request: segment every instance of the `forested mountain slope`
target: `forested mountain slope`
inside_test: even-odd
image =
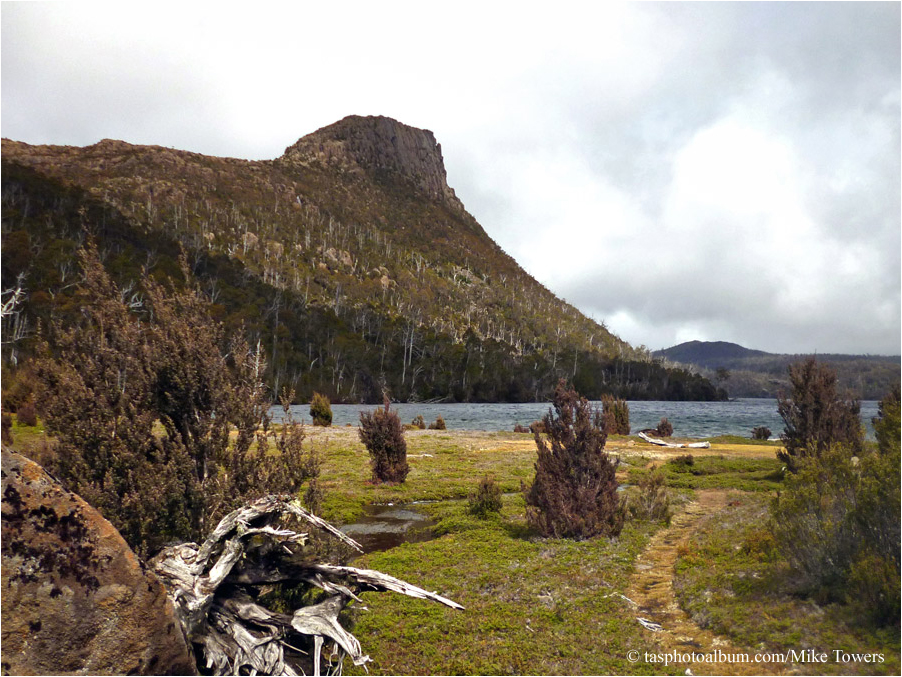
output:
[[[398,400],[520,401],[546,398],[560,376],[593,398],[609,392],[632,398],[709,399],[718,396],[710,382],[679,369],[664,369],[545,289],[492,241],[447,185],[441,151],[432,133],[385,118],[352,116],[301,139],[274,161],[249,161],[108,140],[87,147],[35,146],[3,139],[3,289],[10,289],[19,278],[28,295],[19,315],[5,320],[5,335],[22,337],[4,350],[4,362],[26,355],[38,320],[73,311],[65,303],[78,272],[72,255],[87,234],[94,235],[106,265],[123,285],[139,291],[142,268],[155,277],[178,276],[178,248],[185,248],[196,277],[213,303],[211,312],[233,329],[241,328],[267,351],[271,387],[293,386],[301,399],[320,389],[337,401],[380,401],[384,389]]]
[[[880,400],[900,381],[900,356],[825,354],[810,355],[776,354],[746,348],[734,343],[720,342],[690,341],[654,353],[655,357],[664,358],[674,366],[683,365],[718,381],[729,393],[731,397],[776,397],[780,391],[790,392],[788,369],[790,364],[812,357],[829,364],[836,372],[839,386],[859,399]]]

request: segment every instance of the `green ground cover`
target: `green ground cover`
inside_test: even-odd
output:
[[[682,452],[691,452],[671,456],[669,460],[657,459],[653,462],[664,473],[668,487],[674,489],[731,489],[757,492],[762,491],[767,492],[777,490],[781,486],[783,478],[782,464],[774,457],[726,455],[693,455],[690,450],[674,450]],[[631,460],[627,482],[636,485],[649,471],[648,464],[638,464],[636,460]]]
[[[898,628],[873,629],[845,604],[819,604],[793,594],[785,562],[776,554],[774,541],[767,530],[769,495],[745,493],[737,495],[726,509],[703,520],[692,548],[682,551],[675,566],[674,589],[680,604],[698,624],[753,650],[783,652],[806,649],[828,653],[830,660],[822,664],[802,664],[796,668],[803,674],[900,674],[900,641]],[[845,662],[835,660],[836,649],[847,654],[870,652],[883,655],[883,662]]]
[[[411,472],[402,485],[373,484],[370,479],[369,459],[354,427],[307,429],[307,441],[322,457],[323,516],[339,524],[353,521],[372,503],[432,501],[418,506],[434,520],[436,539],[359,557],[353,564],[380,570],[453,599],[467,607],[464,612],[398,595],[366,593],[363,601],[370,610],[351,610],[348,619],[372,661],[368,670],[374,674],[645,674],[674,672],[674,667],[629,663],[628,651],[656,651],[656,637],[638,624],[635,611],[622,599],[638,555],[661,524],[630,521],[618,538],[581,541],[544,539],[528,529],[519,483],[533,479],[536,451],[531,435],[454,431],[411,431],[406,434]],[[611,437],[606,448],[626,461],[619,475],[627,484],[637,484],[652,465],[662,467],[677,507],[698,489],[721,488],[739,490],[737,503],[703,523],[699,542],[682,553],[675,570],[678,599],[696,621],[750,650],[814,648],[884,652],[885,663],[818,666],[813,672],[899,673],[899,633],[858,629],[843,606],[821,606],[789,595],[779,584],[780,566],[764,528],[769,497],[782,483],[781,465],[774,457],[773,445],[742,445],[730,439],[694,454],[691,464],[674,460],[695,450],[653,448],[628,437]],[[491,475],[504,492],[502,512],[483,521],[467,513],[467,498],[483,475]],[[43,429],[14,425],[15,447],[24,453],[46,451]]]
[[[354,632],[374,661],[368,667],[371,674],[633,674],[636,668],[627,658],[629,650],[653,651],[653,635],[639,625],[629,605],[616,595],[625,591],[635,558],[658,525],[629,523],[617,539],[598,538],[579,542],[539,538],[526,527],[523,496],[505,496],[501,515],[483,521],[466,513],[466,501],[445,502],[424,506],[437,522],[437,540],[372,554],[356,560],[354,564],[396,574],[465,605],[463,612],[395,595],[363,595],[369,611],[356,611]],[[351,674],[364,674],[363,669],[354,669]]]

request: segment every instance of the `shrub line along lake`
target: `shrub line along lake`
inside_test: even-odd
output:
[[[662,417],[667,418],[674,428],[674,436],[684,438],[706,438],[724,435],[734,435],[749,438],[754,427],[767,426],[778,437],[785,427],[778,413],[776,400],[744,398],[724,402],[628,401],[631,431],[635,433],[646,428],[655,428]],[[442,415],[448,430],[512,431],[516,424],[527,426],[548,412],[551,403],[392,403],[392,409],[397,412],[403,423],[409,423],[420,414],[428,425]],[[373,411],[378,405],[344,405],[332,404],[333,426],[358,425],[360,411]],[[861,418],[869,439],[873,439],[871,420],[878,412],[878,401],[861,401]],[[306,423],[310,422],[309,405],[292,405],[291,411],[295,419]],[[273,407],[274,422],[281,422],[282,408]],[[592,403],[600,407],[600,401]]]

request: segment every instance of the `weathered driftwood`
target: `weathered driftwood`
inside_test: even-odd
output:
[[[663,630],[663,628],[659,623],[653,622],[641,617],[637,617],[636,620],[644,627],[649,630],[653,632],[659,632]]]
[[[672,448],[710,448],[710,443],[706,441],[705,442],[682,444],[684,443],[670,443],[660,439],[650,437],[641,431],[638,436],[645,441],[654,445]]]
[[[362,553],[360,546],[339,530],[284,497],[268,496],[227,515],[200,548],[192,542],[165,549],[151,563],[174,603],[186,636],[213,674],[262,674],[281,675],[339,673],[345,655],[359,666],[369,661],[356,638],[341,626],[338,615],[352,601],[360,601],[358,594],[364,591],[392,591],[462,609],[460,605],[433,592],[429,592],[381,572],[305,560],[304,546],[309,536],[276,524],[286,515],[305,521]],[[260,601],[260,596],[278,582],[318,591],[320,599],[289,614],[269,610]],[[323,649],[329,650],[324,662]]]

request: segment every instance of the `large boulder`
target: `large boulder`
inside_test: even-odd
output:
[[[34,462],[6,449],[2,451],[2,673],[12,674],[197,674],[195,663],[161,581],[145,567],[110,523],[78,496],[70,492]]]

